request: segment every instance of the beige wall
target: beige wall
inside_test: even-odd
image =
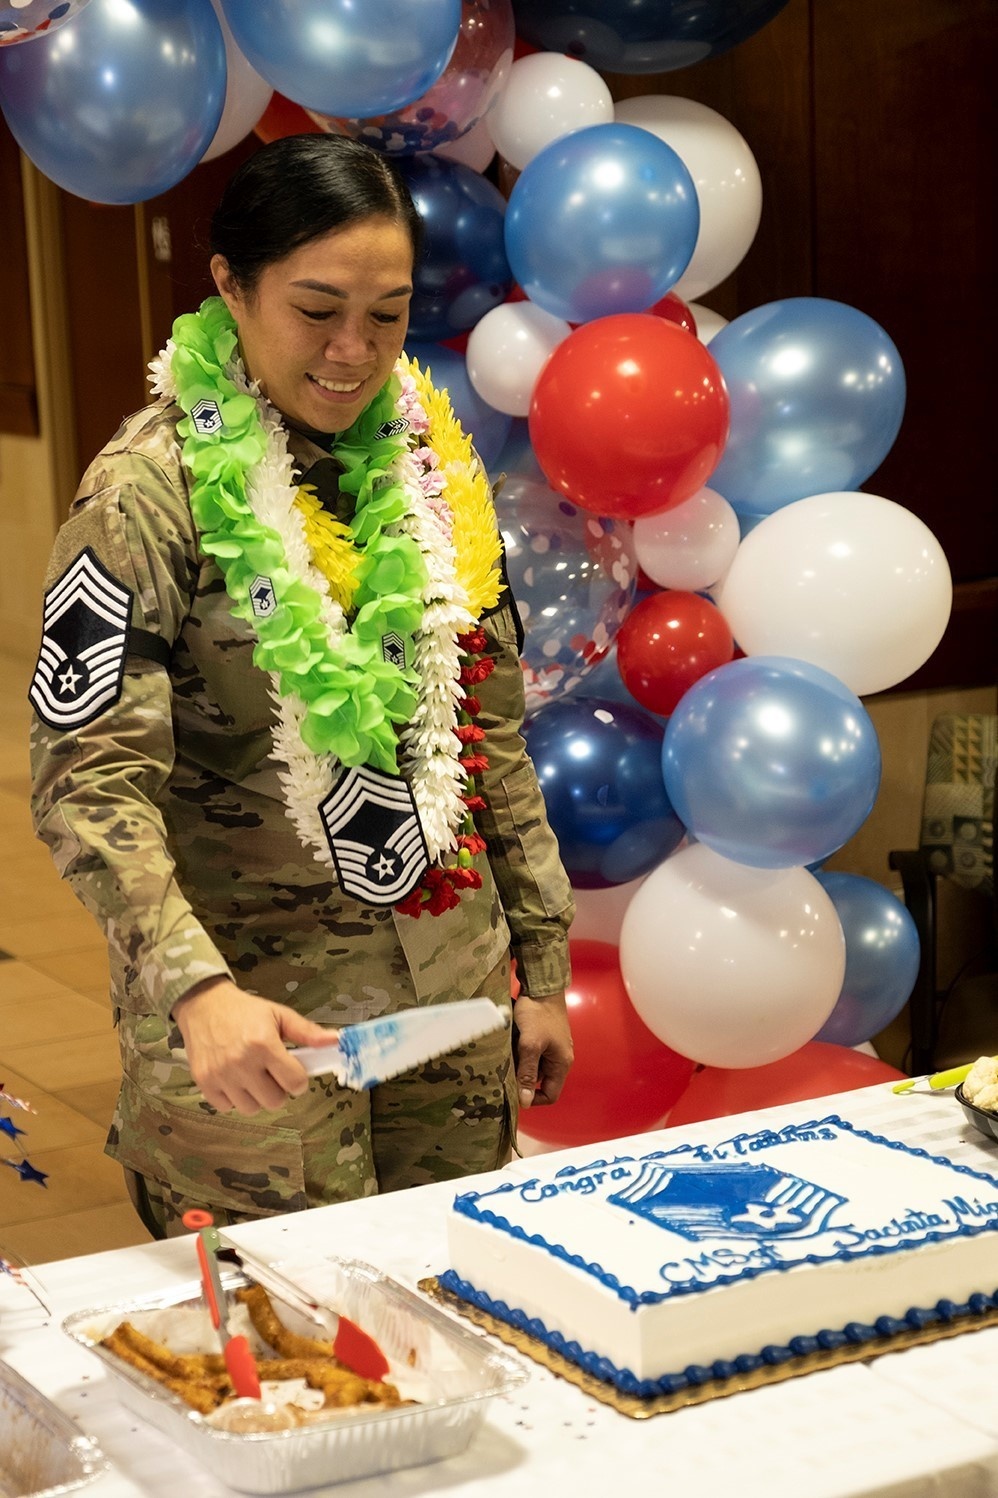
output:
[[[75,490],[77,459],[74,451],[72,398],[67,363],[60,355],[66,344],[62,240],[56,189],[23,157],[22,174],[28,248],[34,360],[41,436],[32,438],[0,433],[0,650],[18,657],[35,656],[40,632],[42,581],[55,532]]]
[[[54,533],[56,503],[49,446],[47,439],[0,435],[0,638],[4,652],[17,656],[36,653],[40,633],[42,580]]]
[[[935,716],[948,712],[998,713],[998,687],[957,690],[918,694],[896,694],[868,699],[865,704],[878,734],[883,760],[883,773],[879,795],[870,816],[850,841],[828,860],[827,867],[859,874],[899,889],[900,881],[888,868],[887,855],[892,849],[914,849],[918,844],[929,733]]]

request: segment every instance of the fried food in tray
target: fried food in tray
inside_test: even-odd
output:
[[[321,1393],[324,1405],[312,1415],[301,1412],[301,1422],[322,1416],[324,1412],[359,1406],[396,1407],[404,1402],[393,1384],[366,1380],[344,1366],[334,1357],[331,1342],[304,1336],[282,1323],[264,1287],[254,1284],[235,1291],[236,1299],[246,1306],[251,1322],[266,1350],[256,1358],[258,1377],[265,1382],[304,1381],[308,1387]],[[198,1413],[208,1416],[235,1396],[222,1354],[175,1352],[125,1320],[100,1340],[102,1346],[138,1371],[164,1385]]]

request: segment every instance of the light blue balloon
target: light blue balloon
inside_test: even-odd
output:
[[[890,890],[870,879],[849,873],[820,871],[815,876],[834,903],[845,936],[846,966],[842,990],[834,1010],[814,1039],[852,1047],[868,1041],[895,1018],[912,992],[920,965],[920,944],[916,924],[906,907]]]
[[[215,135],[223,108],[226,88],[225,46],[216,16],[206,0],[92,0],[69,24],[28,44],[0,49],[0,106],[20,147],[44,174],[69,192],[96,202],[122,204],[140,202],[167,191],[195,166]]]
[[[830,299],[803,297],[768,303],[735,319],[711,338],[710,351],[724,377],[730,399],[730,432],[721,460],[708,482],[737,509],[764,516],[811,494],[858,490],[885,458],[896,438],[905,408],[906,381],[898,349],[880,325],[861,311]]]
[[[606,315],[647,310],[675,284],[691,260],[699,231],[700,208],[691,174],[675,151],[651,132],[626,123],[605,123],[581,129],[555,140],[529,162],[513,186],[506,215],[506,249],[514,277],[531,300],[559,318],[578,323]]]
[[[455,414],[466,434],[470,436],[476,451],[487,472],[506,443],[512,421],[511,417],[497,410],[482,399],[470,382],[464,355],[442,345],[406,339],[405,350],[408,356],[417,359],[423,370],[430,369],[434,386],[446,388]]]
[[[330,116],[365,117],[397,110],[420,98],[441,76],[454,51],[461,23],[461,0],[222,0],[224,12],[238,46],[255,68],[280,93],[304,107]]]
[[[865,820],[873,806],[880,782],[881,756],[875,728],[859,698],[835,676],[811,664],[791,658],[762,656],[736,660],[707,674],[684,695],[670,718],[663,746],[663,774],[672,805],[690,832],[720,855],[753,867],[774,869],[803,866],[825,858],[847,841]]]

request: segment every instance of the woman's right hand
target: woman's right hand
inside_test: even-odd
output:
[[[275,1110],[306,1091],[310,1081],[304,1069],[286,1048],[287,1043],[312,1046],[337,1043],[338,1032],[315,1024],[288,1007],[242,991],[228,979],[218,978],[196,987],[177,1001],[172,1011],[183,1038],[191,1074],[208,1103],[220,1112],[234,1111],[249,1116],[263,1109]]]

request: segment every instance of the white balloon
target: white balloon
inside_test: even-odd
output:
[[[661,587],[692,591],[705,590],[719,581],[730,566],[740,543],[740,530],[737,514],[724,498],[708,487],[703,487],[687,500],[664,513],[638,518],[633,525],[637,561],[649,577]]]
[[[695,302],[688,302],[687,306],[693,315],[697,330],[698,339],[706,346],[716,334],[729,324],[727,320],[713,310]]]
[[[605,889],[573,889],[576,911],[571,930],[572,940],[585,939],[604,942],[614,946],[618,945],[621,927],[627,907],[644,880],[643,878]]]
[[[224,15],[221,0],[211,0],[224,39],[227,71],[225,102],[221,118],[216,132],[200,161],[208,161],[224,154],[247,136],[264,114],[274,89],[252,66],[235,42]]]
[[[886,498],[858,492],[835,492],[800,499],[765,517],[744,539],[723,582],[717,602],[745,654],[791,656],[819,666],[838,677],[859,696],[882,691],[906,679],[928,659],[944,634],[953,599],[950,570],[938,540],[915,514]]]
[[[845,941],[834,903],[807,869],[759,870],[726,860],[702,844],[693,844],[673,855],[648,876],[628,907],[620,936],[620,967],[631,1002],[646,1025],[667,1045],[702,1064],[730,1068],[761,1066],[790,1054],[813,1038],[837,1004],[845,972]]]
[[[527,301],[503,304],[490,310],[472,329],[467,343],[466,364],[469,379],[478,394],[493,408],[513,416],[525,416],[529,413],[532,393],[541,370],[552,352],[571,331],[569,324]]]
[[[687,167],[695,183],[700,206],[700,231],[691,261],[672,290],[687,302],[713,289],[735,269],[750,248],[761,218],[762,186],[757,163],[745,139],[731,123],[711,108],[690,99],[656,94],[620,101],[616,107],[616,119],[647,129],[673,148]]]
[[[521,170],[541,150],[555,140],[578,129],[614,121],[614,107],[611,94],[600,74],[586,64],[560,54],[544,52],[527,56],[514,62],[508,82],[489,115],[490,132],[500,154],[513,166]]]
[[[482,173],[491,163],[496,153],[496,147],[488,128],[488,121],[483,117],[467,132],[453,141],[437,146],[432,154],[460,163]]]

